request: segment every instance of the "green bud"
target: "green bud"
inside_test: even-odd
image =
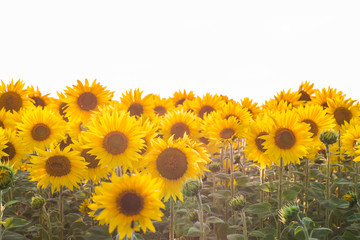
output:
[[[45,199],[44,198],[40,196],[35,196],[37,197],[32,197],[31,206],[34,209],[39,209],[43,207],[45,203]]]
[[[343,194],[343,199],[349,202],[349,206],[351,207],[355,206],[355,205],[357,202],[357,197],[355,193],[354,192],[350,192],[348,193],[344,195]]]
[[[295,203],[290,203],[286,205],[285,205],[280,209],[279,214],[280,221],[284,224],[288,224],[293,221],[297,221],[298,215],[300,211],[300,210],[299,206]]]
[[[209,170],[214,173],[218,172],[219,170],[220,172],[221,167],[219,163],[215,162],[211,162],[209,165]]]
[[[239,195],[239,196],[234,197],[230,202],[229,204],[233,211],[238,211],[242,210],[245,206],[246,202],[245,197],[243,195]]]
[[[338,139],[338,135],[336,131],[332,129],[327,129],[329,130],[324,130],[324,131],[320,133],[320,139],[323,144],[328,145],[336,143]]]
[[[11,186],[12,184],[15,180],[15,171],[9,165],[0,163],[0,190],[4,190]]]
[[[195,223],[196,222],[199,220],[198,216],[198,212],[196,211],[190,211],[188,216],[191,222]]]
[[[196,196],[199,192],[201,189],[201,184],[199,180],[189,179],[191,180],[187,180],[183,186],[183,191],[184,195],[189,197]]]

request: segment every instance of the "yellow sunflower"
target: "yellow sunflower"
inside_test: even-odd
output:
[[[17,112],[21,109],[26,109],[31,108],[32,104],[31,99],[27,98],[28,92],[25,88],[24,90],[24,85],[23,81],[19,79],[14,85],[13,79],[9,84],[6,85],[3,81],[1,81],[0,92],[0,109],[4,108],[7,111],[13,112]]]
[[[183,196],[181,192],[182,185],[187,179],[200,177],[202,174],[199,164],[205,163],[205,160],[201,159],[198,153],[192,148],[188,146],[188,137],[185,137],[174,140],[171,136],[167,141],[157,138],[153,143],[153,150],[149,153],[150,155],[147,162],[145,171],[149,172],[152,176],[160,181],[161,185],[160,189],[161,191],[161,195],[166,202],[171,196],[176,201],[177,197],[183,202]]]
[[[243,127],[249,124],[250,118],[251,120],[251,115],[247,108],[243,108],[238,102],[229,102],[225,104],[224,104],[223,108],[218,111],[222,119],[227,119],[232,116],[235,117],[239,124],[243,126]]]
[[[38,85],[35,90],[34,86],[31,86],[27,88],[28,92],[28,97],[33,100],[33,103],[35,107],[42,106],[40,107],[44,107],[46,106],[50,103],[51,99],[48,95],[50,94],[42,94],[39,90]]]
[[[59,146],[52,145],[50,148],[50,151],[44,151],[41,149],[35,149],[39,156],[31,156],[31,162],[30,181],[38,181],[37,187],[44,188],[51,184],[51,191],[54,192],[62,186],[66,186],[72,191],[74,187],[79,188],[81,182],[84,177],[86,169],[86,163],[78,151],[71,150],[70,146],[61,151]]]
[[[160,98],[160,96],[158,95],[153,95],[154,104],[154,108],[153,109],[155,115],[161,117],[165,115],[167,113],[173,109],[174,109],[173,103],[171,98]]]
[[[208,134],[202,130],[197,135],[195,139],[195,140],[203,146],[207,151],[210,155],[212,155],[218,153],[219,149],[217,145],[218,145],[217,142],[211,139],[210,138]]]
[[[72,89],[69,86],[65,92],[66,97],[61,100],[68,104],[66,110],[65,108],[66,117],[72,116],[70,117],[80,118],[85,122],[89,119],[90,115],[93,111],[98,111],[99,106],[107,105],[111,100],[113,96],[113,92],[106,90],[106,88],[101,85],[94,80],[90,87],[88,80],[85,78],[85,84],[78,80],[77,81],[77,85],[73,85]]]
[[[327,155],[326,150],[324,145],[316,146],[311,146],[307,149],[309,149],[308,153],[305,157],[308,159],[309,159],[315,163],[320,164],[324,164],[327,160]],[[330,160],[331,164],[337,164],[339,163],[338,158],[338,147],[335,145],[330,145],[330,151],[331,155],[330,156]]]
[[[59,99],[54,98],[50,98],[50,103],[49,101],[48,107],[53,110],[56,114],[59,114],[67,123],[69,119],[66,115],[65,111],[68,107],[68,106],[66,102],[64,102],[65,96],[63,93],[57,92],[58,98]]]
[[[166,140],[173,136],[174,139],[182,138],[185,134],[192,138],[195,137],[199,130],[199,124],[197,118],[194,114],[190,112],[186,112],[183,110],[175,109],[164,116],[164,118],[160,120],[160,134],[162,134],[164,139]]]
[[[71,138],[71,139],[76,141],[81,133],[87,129],[86,126],[83,125],[83,121],[79,118],[70,118],[68,122],[66,124],[66,131]]]
[[[314,83],[311,84],[309,81],[305,81],[304,83],[303,81],[299,87],[298,93],[299,92],[301,94],[298,100],[300,101],[307,102],[311,101],[313,97],[315,91],[314,87]]]
[[[280,158],[283,158],[284,166],[291,162],[299,163],[299,158],[304,157],[307,153],[307,149],[311,142],[311,138],[312,134],[309,130],[310,129],[309,125],[305,123],[299,122],[299,118],[297,113],[293,111],[286,111],[284,112],[278,112],[274,114],[273,118],[275,123],[274,128],[270,130],[269,134],[261,136],[260,138],[266,141],[262,144],[266,150],[265,153],[271,158],[274,163],[279,163]]]
[[[0,127],[6,129],[10,128],[11,129],[15,129],[16,127],[16,119],[14,119],[14,115],[21,115],[16,113],[18,112],[10,113],[10,112],[5,110],[5,108],[1,108],[3,109],[0,109]],[[21,119],[21,116],[20,116],[16,118],[19,119]]]
[[[129,239],[134,230],[137,231],[142,230],[145,234],[147,229],[154,232],[155,230],[152,220],[160,221],[163,214],[161,210],[165,208],[164,204],[161,202],[160,191],[160,184],[156,179],[152,179],[149,175],[143,174],[141,175],[133,175],[131,176],[125,175],[121,177],[114,176],[109,180],[112,182],[103,182],[102,185],[95,188],[96,193],[92,198],[94,203],[89,205],[89,208],[95,212],[100,209],[104,209],[98,215],[94,217],[95,219],[103,222],[109,225],[109,232],[111,233],[116,229],[122,240],[126,235]]]
[[[328,108],[328,102],[327,104],[328,99],[334,99],[339,97],[343,97],[344,99],[345,95],[342,92],[332,88],[328,87],[328,89],[324,88],[321,91],[317,89],[315,91],[315,96],[312,101],[317,104],[322,106],[324,109]]]
[[[100,160],[99,164],[103,167],[115,168],[122,165],[125,171],[128,167],[133,168],[141,156],[138,150],[144,147],[144,141],[145,133],[144,131],[134,117],[130,117],[128,112],[114,110],[112,113],[106,112],[91,119],[91,122],[88,126],[89,132],[84,132],[84,135],[88,143],[84,148],[90,148],[89,153],[97,156]]]
[[[274,99],[270,99],[269,101],[265,101],[265,104],[262,105],[263,112],[269,114],[277,112],[285,111],[293,109],[293,107],[291,103],[289,103],[285,100],[280,100],[280,102]]]
[[[19,169],[22,164],[22,160],[26,158],[29,151],[28,150],[30,149],[25,148],[23,141],[16,135],[16,131],[11,129],[6,129],[0,134],[4,134],[5,137],[7,142],[5,147],[2,151],[6,153],[7,156],[1,156],[1,163],[8,162],[11,167],[12,165],[14,169]]]
[[[123,93],[120,101],[123,109],[128,112],[129,112],[130,116],[134,116],[139,117],[143,116],[146,117],[151,116],[152,112],[153,114],[154,104],[153,95],[148,95],[143,98],[141,96],[143,92],[138,89],[133,90],[131,89],[130,91],[126,91],[125,95],[124,93]]]
[[[195,114],[196,115],[202,119],[208,114],[214,111],[216,111],[222,109],[225,103],[224,102],[220,97],[216,95],[212,95],[208,93],[207,94],[202,97],[203,98],[197,97],[193,100],[189,102],[188,103],[189,107]]]
[[[355,157],[355,151],[356,151],[355,147],[357,142],[360,138],[360,120],[358,118],[350,120],[346,127],[346,130],[342,131],[341,138],[341,152],[351,157]]]
[[[253,102],[253,100],[247,97],[246,97],[240,100],[240,102],[242,107],[247,109],[247,111],[249,111],[253,119],[261,112],[261,108],[259,106],[258,107],[256,102]]]
[[[271,158],[265,153],[266,149],[264,148],[263,144],[265,140],[259,137],[266,135],[269,135],[270,130],[274,127],[274,123],[272,119],[266,115],[262,116],[258,115],[253,122],[249,125],[248,130],[245,134],[245,138],[247,139],[247,143],[245,146],[245,152],[247,159],[250,159],[260,164],[261,169],[267,166],[271,166],[273,162]]]
[[[297,92],[291,92],[291,89],[289,89],[286,93],[285,90],[282,90],[281,92],[274,96],[274,100],[275,99],[277,103],[279,103],[283,100],[284,101],[288,104],[290,104],[294,107],[296,107],[302,103],[299,100],[301,93]]]
[[[59,142],[66,137],[65,134],[65,121],[58,115],[49,109],[40,107],[35,107],[37,108],[27,110],[23,112],[22,122],[17,125],[19,132],[19,137],[22,138],[27,148],[31,149],[35,147],[41,148],[43,149],[48,148],[51,144]]]
[[[7,147],[8,139],[6,137],[5,130],[2,128],[0,128],[0,157],[6,156],[10,155],[4,151]]]
[[[328,99],[328,113],[335,119],[336,125],[336,129],[339,130],[344,123],[349,121],[353,118],[359,117],[360,113],[358,106],[354,104],[357,101],[349,99],[345,99],[342,97],[337,97],[333,99]]]
[[[188,94],[184,89],[182,93],[180,90],[174,93],[172,98],[171,98],[173,102],[175,108],[179,106],[184,104],[183,103],[187,100],[189,100],[190,101],[195,99],[195,96],[192,90]]]

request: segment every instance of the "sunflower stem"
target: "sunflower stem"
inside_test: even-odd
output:
[[[278,210],[279,212],[282,206],[282,186],[283,176],[283,172],[284,164],[282,156],[280,159],[279,170],[278,178],[279,176],[278,187],[278,194],[277,198],[278,202]],[[281,231],[281,226],[280,221],[277,221],[277,235],[278,239],[280,239]]]
[[[231,194],[231,198],[234,198],[235,193],[234,178],[234,174],[233,176],[234,169],[233,148],[231,143],[229,143],[230,155],[230,182]],[[232,217],[233,225],[237,224],[236,223],[235,213],[233,211]]]
[[[357,199],[358,197],[358,181],[359,167],[358,162],[353,163],[356,165],[354,166],[356,170],[355,183],[355,192]]]
[[[203,228],[204,223],[203,214],[203,207],[201,197],[200,191],[199,193],[198,191],[197,195],[196,195],[199,207],[199,213],[200,229],[200,240],[204,240],[205,239],[204,226]]]
[[[264,183],[265,168],[261,168],[260,171],[260,185],[261,187]],[[260,191],[260,203],[263,203],[264,201],[264,193],[261,189]],[[263,217],[262,219],[261,215],[259,215],[260,227],[261,230],[263,227]]]
[[[60,186],[59,199],[59,220],[61,224],[60,235],[60,240],[64,239],[63,238],[63,186]]]
[[[305,240],[309,240],[310,239],[307,227],[306,226],[302,220],[301,219],[298,213],[297,215],[297,220],[301,226],[302,226],[305,237]]]
[[[247,226],[246,217],[244,209],[242,209],[241,212],[241,216],[243,224],[243,238],[244,240],[248,240],[247,230]]]
[[[305,204],[304,211],[305,215],[307,216],[308,212],[308,203],[309,187],[309,159],[307,158],[305,158],[305,197],[304,195],[305,199],[305,203],[304,206]]]
[[[329,143],[325,145],[327,157],[327,171],[326,188],[326,200],[329,200],[331,195],[330,188],[331,169],[330,153]],[[327,208],[326,210],[326,215],[325,224],[328,229],[330,225],[330,212]]]
[[[216,180],[215,173],[213,173],[212,176],[213,180],[213,184],[212,189],[213,187],[212,191],[213,195],[212,198],[213,202],[213,206],[215,206],[215,194],[214,194],[216,190]]]
[[[172,197],[170,199],[170,233],[169,238],[170,240],[174,240],[174,234],[175,226],[174,221],[175,223],[174,205],[174,201]]]

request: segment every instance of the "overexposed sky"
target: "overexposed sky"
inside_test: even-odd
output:
[[[34,1],[0,1],[0,79],[6,82],[21,78],[29,85],[38,85],[43,92],[55,97],[57,91],[61,91],[67,86],[76,84],[76,80],[97,80],[111,90],[116,92],[115,97],[118,101],[120,94],[131,88],[140,88],[145,94],[152,93],[167,97],[180,89],[192,90],[198,96],[207,92],[226,95],[237,101],[248,96],[261,104],[283,89],[297,90],[302,81],[307,80],[314,83],[316,88],[331,86],[346,93],[348,97],[360,100],[358,83],[360,79],[360,2],[356,1],[172,1]]]

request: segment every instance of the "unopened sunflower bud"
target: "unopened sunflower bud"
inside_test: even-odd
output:
[[[9,166],[5,164],[0,164],[0,190],[4,190],[11,186],[12,184],[15,180],[15,171]]]
[[[288,224],[293,221],[297,221],[299,212],[300,212],[300,209],[298,205],[294,203],[290,203],[290,204],[285,205],[280,209],[279,214],[280,221],[284,224]]]
[[[214,173],[218,172],[218,170],[219,172],[221,168],[219,163],[215,162],[211,162],[209,165],[209,170]]]
[[[199,220],[197,211],[190,211],[188,216],[190,221],[194,223],[198,221]]]
[[[356,205],[357,201],[357,197],[355,193],[354,192],[350,192],[347,194],[343,195],[343,199],[347,201],[348,203],[349,201],[349,206],[352,207]]]
[[[325,144],[326,145],[328,145],[336,143],[338,139],[338,135],[335,130],[329,129],[327,130],[323,130],[325,131],[321,132],[320,137],[321,142]]]
[[[199,192],[201,188],[201,184],[200,181],[192,179],[188,180],[187,180],[183,186],[183,191],[184,195],[189,197],[196,196]]]
[[[240,211],[241,210],[245,207],[246,201],[244,196],[242,195],[238,195],[240,196],[235,197],[231,200],[229,204],[232,209],[232,210],[236,211]]]
[[[37,197],[32,197],[31,206],[34,209],[39,209],[43,207],[45,203],[45,199],[44,198],[40,196],[35,196]]]

